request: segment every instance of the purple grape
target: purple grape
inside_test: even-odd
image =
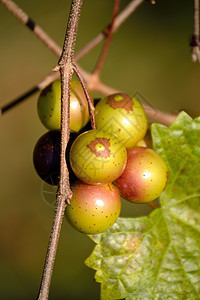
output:
[[[61,135],[60,130],[51,130],[42,135],[37,142],[34,149],[33,154],[33,163],[36,171],[40,178],[49,184],[54,185],[58,185],[59,181],[60,173],[60,145]],[[70,181],[74,181],[75,176],[72,171],[69,167],[68,157],[69,149],[73,141],[77,135],[72,133],[70,135],[70,140],[67,147],[66,152],[66,159],[70,175]]]

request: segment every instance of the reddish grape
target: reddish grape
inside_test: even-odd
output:
[[[71,189],[72,187],[73,196],[70,204],[66,209],[66,215],[68,220],[73,227],[79,231],[83,233],[90,234],[95,234],[106,231],[108,229],[114,224],[118,217],[120,213],[121,207],[121,199],[119,194],[116,188],[112,184],[90,185],[84,183],[80,181],[73,183]]]
[[[142,147],[135,147],[127,150],[127,162],[126,167],[124,171],[121,176],[117,179],[115,183],[121,194],[123,198],[132,202],[140,203],[152,201],[153,200],[160,196],[160,195],[165,188],[167,183],[168,176],[168,172],[167,167],[163,159],[153,150],[148,148]]]

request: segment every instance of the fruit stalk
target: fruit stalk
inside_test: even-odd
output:
[[[60,179],[59,188],[57,194],[57,200],[53,223],[48,247],[47,252],[43,274],[39,293],[38,300],[44,300],[48,299],[49,292],[50,286],[58,243],[65,209],[67,202],[69,202],[72,195],[70,188],[69,178],[69,174],[65,158],[65,153],[70,134],[70,84],[73,71],[74,49],[77,33],[80,14],[81,9],[83,0],[72,0],[70,12],[65,39],[64,41],[63,50],[57,66],[54,70],[60,71],[61,77],[61,146],[60,169]]]

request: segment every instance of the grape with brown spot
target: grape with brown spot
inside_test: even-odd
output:
[[[126,148],[124,147],[119,138],[112,134],[99,130],[90,130],[78,136],[72,145],[70,152],[70,163],[73,171],[78,178],[86,183],[91,184],[107,183],[115,181],[122,173],[125,167],[127,158]]]
[[[96,125],[97,129],[101,129],[108,132],[112,133],[119,137],[127,149],[128,148],[135,146],[137,142],[144,138],[148,127],[147,117],[142,105],[136,98],[130,95],[123,93],[116,93],[103,98],[98,103],[95,108],[95,117]]]

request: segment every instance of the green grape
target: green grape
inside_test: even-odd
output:
[[[51,130],[56,129],[60,129],[61,125],[61,83],[60,79],[58,79],[45,88],[41,93],[38,99],[37,109],[39,117],[42,123],[47,129]],[[70,130],[76,132],[80,131],[87,123],[89,119],[89,113],[87,101],[83,90],[81,85],[79,81],[73,80],[71,81],[70,98]]]

